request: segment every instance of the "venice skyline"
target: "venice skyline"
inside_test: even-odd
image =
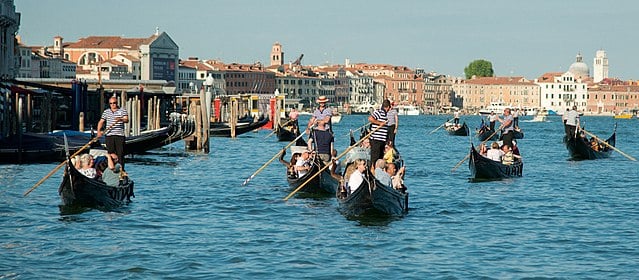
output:
[[[579,52],[592,71],[592,63],[596,50],[606,50],[610,64],[610,78],[639,79],[635,65],[639,64],[639,59],[631,48],[638,39],[630,35],[639,25],[633,18],[639,11],[639,5],[631,1],[617,1],[613,7],[601,5],[598,1],[563,2],[539,1],[530,6],[515,5],[506,1],[495,1],[488,3],[461,1],[434,4],[422,1],[387,2],[371,4],[365,1],[326,1],[320,6],[312,3],[284,0],[266,2],[152,1],[145,0],[130,2],[117,0],[107,6],[99,1],[50,1],[22,0],[15,3],[17,12],[22,13],[19,34],[26,45],[33,46],[52,45],[54,35],[63,36],[66,43],[90,36],[120,36],[130,38],[145,38],[155,32],[156,27],[165,32],[180,46],[180,58],[219,59],[227,63],[251,63],[259,61],[267,66],[271,46],[275,41],[282,44],[287,64],[304,54],[302,63],[306,65],[341,64],[347,59],[352,63],[364,63],[401,65],[461,77],[464,69],[472,60],[481,59],[491,60],[496,76],[522,76],[532,80],[547,72],[565,72],[575,59]],[[96,20],[96,15],[105,15],[102,20]]]

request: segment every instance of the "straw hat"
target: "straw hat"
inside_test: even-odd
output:
[[[319,96],[319,98],[317,100],[318,103],[324,103],[328,102],[328,98],[325,96]]]

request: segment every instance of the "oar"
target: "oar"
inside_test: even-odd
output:
[[[368,122],[363,125],[351,131],[355,131],[359,130],[364,127],[370,124],[370,122]],[[346,135],[346,136],[350,136],[351,132],[350,130]]]
[[[442,127],[447,123],[448,123],[449,120],[445,120],[447,121],[445,122],[441,125],[429,133],[430,134],[434,133],[436,131]]]
[[[277,131],[277,128],[274,127],[272,132],[270,133],[265,137],[263,138],[265,139],[269,138],[272,135]],[[291,120],[293,119],[289,120],[282,125],[281,126],[283,127],[290,123],[290,122],[294,120]],[[298,129],[299,131],[299,128]]]
[[[67,163],[69,159],[74,157],[81,153],[82,151],[88,147],[93,143],[99,139],[100,138],[96,136],[72,155],[69,157],[64,161],[57,166],[50,172],[33,186],[27,191],[23,195],[26,196],[34,190],[51,176],[57,172],[61,167]],[[111,130],[119,121],[117,121],[114,123],[105,130],[105,133]]]
[[[336,157],[336,159],[339,159],[345,155],[351,150],[373,134],[375,132],[383,126],[385,126],[387,122],[384,122],[383,125],[378,126],[378,127],[365,136],[363,137],[353,145],[349,146],[346,150]],[[286,201],[306,185],[313,179],[323,172],[324,170],[330,166],[330,165],[327,164],[316,173],[298,187],[287,196],[283,199]]]
[[[582,128],[581,130],[585,132],[587,134],[593,137],[608,147],[611,148],[616,151],[623,155],[629,159],[633,161],[638,161],[634,158],[626,154],[617,148],[611,145],[597,136],[589,132]]]
[[[470,153],[469,153],[459,162],[451,169],[451,172],[453,172],[464,162],[470,157]],[[496,134],[498,130],[500,129],[496,130],[487,138],[483,141],[481,142],[479,146],[480,146],[489,140]]]
[[[279,150],[274,156],[255,172],[242,183],[242,186],[245,186],[251,180],[269,164],[277,158],[282,152],[282,150]],[[282,149],[285,150],[292,145],[307,132],[303,131],[298,137],[293,140]]]

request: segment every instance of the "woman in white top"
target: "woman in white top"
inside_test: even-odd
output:
[[[366,170],[366,160],[362,159],[359,159],[355,160],[356,170],[350,175],[348,183],[349,194],[353,193],[363,182],[365,178],[364,177],[364,173]]]
[[[96,178],[97,174],[96,170],[93,166],[93,157],[89,154],[84,154],[79,157],[79,160],[76,160],[75,166],[78,171],[85,176],[89,178]]]
[[[502,157],[504,154],[504,153],[500,148],[498,143],[497,142],[493,142],[491,146],[491,149],[488,150],[486,154],[486,157],[494,161],[502,162]]]

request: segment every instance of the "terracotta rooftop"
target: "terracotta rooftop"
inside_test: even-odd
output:
[[[147,44],[151,42],[158,36],[152,35],[151,37],[145,38],[124,38],[117,36],[92,36],[84,38],[80,38],[77,42],[69,42],[64,44],[64,48],[88,48],[99,49],[103,48],[114,49],[139,49],[140,45]]]

